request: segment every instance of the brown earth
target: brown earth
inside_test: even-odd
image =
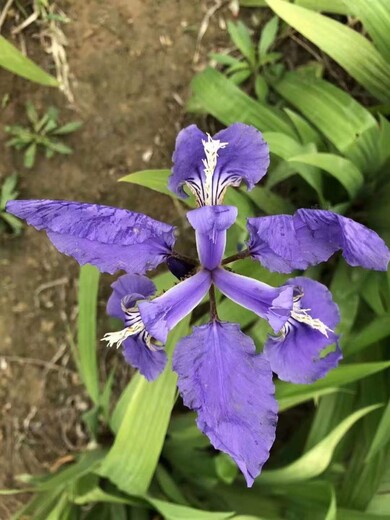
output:
[[[20,197],[64,199],[94,202],[144,211],[155,218],[177,223],[181,217],[168,198],[135,186],[115,182],[127,172],[156,167],[169,167],[176,132],[190,120],[179,102],[188,96],[188,85],[194,73],[193,59],[200,23],[212,2],[180,0],[69,0],[58,2],[72,21],[64,27],[69,43],[67,50],[75,99],[74,107],[56,90],[33,84],[0,69],[0,100],[8,93],[10,101],[0,112],[0,176],[20,173]],[[15,486],[14,475],[46,471],[64,456],[75,451],[88,441],[80,421],[80,414],[89,404],[71,358],[70,339],[75,333],[78,267],[74,261],[58,253],[42,233],[27,227],[20,237],[0,236],[0,291],[0,488]],[[39,156],[32,171],[24,169],[21,154],[4,146],[7,137],[3,130],[5,124],[25,124],[24,104],[29,98],[38,109],[45,110],[50,105],[58,106],[63,122],[80,118],[84,123],[83,128],[64,141],[75,149],[70,157],[58,156],[49,161]],[[50,58],[41,51],[31,26],[24,34],[31,56],[47,69],[51,66]],[[225,37],[218,24],[218,15],[213,18],[202,45],[202,57],[210,45]],[[23,497],[1,497],[0,502],[0,518],[5,519],[24,501]],[[112,277],[104,276],[99,301],[99,314],[104,317],[104,304]],[[98,346],[104,371],[107,350]],[[8,37],[6,24],[4,33]]]

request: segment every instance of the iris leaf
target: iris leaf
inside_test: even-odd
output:
[[[390,99],[390,66],[377,50],[363,35],[343,24],[323,15],[282,0],[267,0],[267,4],[281,18],[331,57],[372,94],[384,103],[388,103]]]
[[[362,174],[354,164],[349,160],[335,154],[325,153],[307,153],[305,154],[297,155],[290,158],[289,162],[295,163],[298,162],[317,167],[327,172],[338,180],[347,191],[351,199],[355,197],[361,189],[364,182],[364,178]]]
[[[377,134],[379,142],[380,132],[376,120],[368,111],[348,94],[325,80],[311,77],[309,78],[297,73],[287,73],[274,87],[281,96],[298,109],[311,123],[315,125],[330,142],[342,153],[349,157],[363,173],[372,169],[372,162],[378,159],[372,155],[372,142]],[[369,140],[366,132],[370,131]]]
[[[297,482],[309,479],[320,475],[329,465],[332,459],[333,453],[337,445],[346,433],[356,422],[367,414],[379,408],[382,405],[373,405],[360,409],[352,414],[338,425],[334,430],[315,446],[291,464],[281,469],[264,471],[259,478],[254,486],[259,486],[263,484],[279,484]]]
[[[119,182],[126,182],[143,186],[149,188],[153,190],[173,197],[173,193],[168,189],[167,184],[168,178],[171,173],[169,169],[159,169],[157,170],[145,170],[132,173],[123,177],[119,179]]]
[[[277,382],[276,387],[276,396],[279,402],[279,406],[280,410],[285,410],[301,402],[306,401],[324,393],[330,393],[331,389],[335,392],[340,387],[369,376],[376,373],[390,368],[390,361],[379,362],[357,363],[341,365],[330,372],[325,378],[321,379],[310,385],[294,385],[290,383],[281,382]]]
[[[281,132],[294,137],[295,133],[287,118],[280,110],[255,101],[229,80],[222,74],[211,68],[208,68],[195,76],[191,84],[193,93],[196,98],[197,104],[202,106],[204,110],[214,116],[224,124],[228,125],[239,121],[254,126],[262,131],[268,131]]]
[[[81,377],[91,398],[96,405],[99,401],[99,377],[96,350],[96,327],[97,299],[99,279],[99,272],[97,268],[88,264],[80,267],[79,288],[78,303],[79,301],[77,353],[78,361],[78,365]]]

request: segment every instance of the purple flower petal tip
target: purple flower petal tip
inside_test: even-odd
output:
[[[260,473],[263,465],[268,458],[270,449],[274,441],[277,418],[277,403],[274,396],[274,388],[270,366],[262,355],[257,355],[253,341],[241,332],[238,324],[222,322],[214,322],[193,329],[193,333],[179,342],[173,356],[173,369],[178,373],[178,386],[185,405],[199,413],[197,423],[200,430],[208,436],[213,446],[231,456],[235,461],[243,474],[249,488]]]
[[[160,348],[153,350],[147,347],[140,337],[135,338],[129,337],[123,342],[123,354],[127,363],[133,367],[139,370],[142,375],[149,381],[155,380],[163,371],[167,362],[167,356],[164,350]]]
[[[199,206],[221,204],[226,190],[228,186],[238,186],[243,180],[250,190],[265,174],[269,165],[269,149],[260,132],[253,127],[240,123],[236,123],[221,131],[212,138],[201,131],[194,125],[185,128],[178,134],[173,159],[174,164],[168,185],[170,190],[182,197],[186,196],[182,186],[186,184],[195,196]]]
[[[303,269],[329,259],[331,255],[337,251],[342,249],[345,260],[351,265],[376,270],[386,270],[390,259],[390,251],[384,242],[375,232],[353,220],[325,210],[312,210],[300,209],[293,215],[281,215],[248,219],[248,228],[250,235],[248,246],[253,257],[270,270],[287,273],[297,269]]]
[[[226,244],[226,230],[233,225],[236,220],[238,212],[236,207],[230,206],[205,206],[188,212],[187,217],[191,225],[196,230],[196,239],[198,255],[202,265],[211,271],[221,264]]]
[[[123,319],[124,313],[122,306],[122,300],[126,298],[126,307],[132,307],[137,300],[151,297],[156,292],[156,288],[153,282],[144,276],[128,274],[119,277],[111,286],[113,291],[107,303],[106,310],[107,314],[118,319]]]
[[[292,287],[287,287],[275,288],[259,281],[218,268],[214,270],[212,274],[214,283],[223,294],[235,302],[252,311],[269,322],[274,331],[277,332],[282,328],[289,317],[293,306],[293,291]]]
[[[337,305],[333,302],[331,293],[325,286],[313,280],[303,277],[289,279],[287,285],[295,288],[296,296],[293,310],[289,319],[286,323],[280,336],[276,337],[269,337],[264,348],[264,354],[270,363],[272,369],[281,380],[299,384],[309,384],[325,376],[329,371],[337,366],[342,357],[342,353],[338,344],[339,337],[334,331],[340,319],[339,311]],[[335,344],[335,350],[324,354],[325,349]]]
[[[119,270],[123,270],[129,273],[140,274],[157,267],[171,253],[175,240],[173,226],[155,220],[145,215],[121,209],[98,205],[64,201],[46,200],[15,200],[7,203],[7,212],[26,220],[30,224],[39,230],[45,230],[49,238],[59,251],[73,257],[82,265],[89,263],[96,266],[103,272],[114,273]]]

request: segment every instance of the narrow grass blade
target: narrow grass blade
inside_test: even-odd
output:
[[[301,402],[303,402],[325,393],[331,393],[340,387],[390,368],[390,361],[380,361],[382,362],[357,363],[342,365],[333,370],[324,378],[310,385],[296,385],[278,381],[276,384],[276,396],[278,400],[280,409],[285,410]]]
[[[80,267],[79,287],[78,302],[79,306],[78,323],[78,365],[81,377],[91,398],[96,405],[99,401],[99,379],[96,348],[96,329],[97,299],[99,279],[99,272],[97,268],[88,264]]]
[[[58,86],[57,80],[42,69],[25,56],[2,36],[0,34],[0,66],[10,71],[31,81],[38,83],[42,85],[55,87]]]
[[[385,446],[390,442],[390,438],[389,434],[390,430],[390,401],[389,401],[384,411],[372,442],[368,453],[365,460],[367,462],[371,461],[376,454]]]

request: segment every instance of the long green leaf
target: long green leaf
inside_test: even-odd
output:
[[[351,7],[350,5],[352,2],[340,0],[295,0],[295,4],[315,11],[321,11],[330,13],[341,14],[347,14],[351,13]]]
[[[390,59],[390,40],[389,36],[390,32],[390,5],[388,0],[377,0],[373,1],[361,0],[354,0],[348,3],[353,14],[358,17],[373,40],[375,45],[385,58]]]
[[[313,478],[319,475],[327,469],[332,459],[335,448],[346,433],[356,422],[367,414],[377,409],[380,405],[372,405],[359,410],[352,414],[338,425],[335,429],[314,447],[293,463],[281,469],[264,471],[257,481],[258,485],[265,484],[276,484],[298,482]]]
[[[335,391],[340,387],[382,371],[390,368],[390,362],[385,362],[357,363],[342,365],[332,371],[324,378],[310,385],[295,385],[288,383],[278,381],[276,384],[276,396],[279,402],[280,409],[284,410],[301,402],[303,402],[325,393],[331,393]]]
[[[302,114],[320,130],[338,150],[353,160],[356,153],[355,148],[362,149],[361,154],[369,154],[371,148],[367,147],[367,143],[360,138],[366,131],[376,129],[379,136],[379,130],[375,118],[361,105],[349,95],[327,81],[316,78],[308,77],[295,73],[287,73],[274,87],[280,95],[300,110]],[[356,165],[361,171],[365,172],[366,164],[359,164],[354,161]]]
[[[287,2],[283,0],[267,0],[267,4],[271,7],[278,16],[329,55],[346,70],[349,74],[366,88],[372,94],[384,103],[390,103],[390,66],[382,56],[366,38],[356,31],[326,16]]]
[[[325,153],[308,153],[291,157],[288,161],[294,163],[299,162],[317,167],[327,172],[334,177],[344,186],[350,197],[352,199],[358,194],[362,187],[364,182],[364,178],[362,174],[352,162],[335,154]]]
[[[262,131],[271,131],[280,132],[295,137],[295,132],[283,112],[279,110],[257,102],[230,81],[222,74],[213,69],[209,68],[195,76],[191,83],[192,89],[198,103],[200,103],[206,112],[211,114],[224,124],[229,125],[238,121],[252,125]]]
[[[47,86],[58,86],[57,80],[42,69],[25,56],[2,36],[0,34],[0,66],[10,71],[31,81]]]
[[[390,430],[390,401],[389,401],[384,411],[374,437],[370,446],[370,448],[365,460],[367,462],[373,459],[374,456],[385,446],[390,442],[390,438],[389,434]]]
[[[78,302],[79,306],[78,323],[78,365],[81,377],[91,398],[96,405],[99,401],[99,379],[96,348],[96,327],[97,299],[99,279],[99,272],[97,268],[88,264],[80,267],[79,287]]]
[[[175,398],[176,386],[176,376],[168,365],[162,375],[155,381],[151,383],[139,374],[134,377],[130,399],[113,445],[99,470],[99,474],[108,478],[122,490],[131,494],[141,494],[146,493],[157,465],[168,425]],[[188,319],[181,322],[170,334],[166,347],[167,353],[171,355],[178,340],[188,333]]]

